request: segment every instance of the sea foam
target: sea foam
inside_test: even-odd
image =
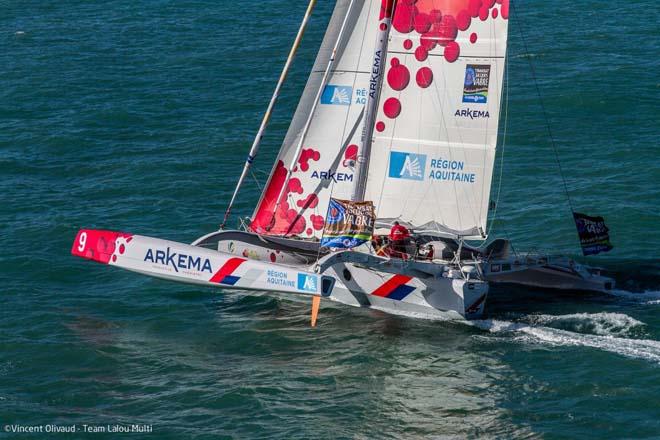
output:
[[[643,359],[660,364],[660,341],[625,337],[644,326],[644,323],[625,314],[600,312],[592,314],[585,313],[561,315],[531,315],[521,318],[520,322],[493,320],[473,321],[469,324],[492,333],[514,333],[514,339],[521,342],[534,344],[541,343],[553,346],[574,346],[594,348],[614,353],[631,358]]]

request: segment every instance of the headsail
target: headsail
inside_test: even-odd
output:
[[[381,0],[338,0],[315,64],[264,191],[252,218],[251,229],[259,233],[274,235],[294,235],[320,238],[330,197],[350,198],[353,185],[355,159],[363,125],[363,112],[372,69],[371,59],[378,29]],[[344,22],[346,22],[344,36],[339,43],[334,66],[315,112],[296,167],[285,190],[281,191],[286,176],[288,163],[292,162],[304,126],[312,108],[326,68]],[[270,228],[279,192],[284,197],[278,206],[274,224]]]
[[[372,151],[365,199],[375,202],[378,219],[391,218],[403,220],[415,226],[436,225],[438,230],[458,235],[478,237],[485,235],[492,175],[495,157],[506,51],[509,7],[509,0],[409,0],[397,2],[389,45],[386,78],[383,85]]]

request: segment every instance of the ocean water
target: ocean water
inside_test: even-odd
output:
[[[588,259],[616,277],[621,289],[609,296],[561,294],[521,289],[502,289],[492,294],[486,319],[470,323],[418,320],[324,303],[317,329],[308,328],[309,303],[266,296],[251,296],[164,282],[110,269],[69,256],[71,244],[79,227],[107,228],[189,242],[218,225],[306,5],[283,0],[240,2],[199,0],[79,1],[59,2],[0,0],[0,341],[0,438],[120,438],[82,432],[83,426],[149,424],[154,432],[129,434],[131,438],[660,438],[660,169],[658,165],[660,73],[657,1],[607,3],[586,0],[572,6],[534,0],[517,2],[511,18],[506,131],[500,196],[493,234],[511,237],[519,250],[538,248],[575,255],[578,251],[574,229],[529,65],[532,60],[575,210],[605,216],[615,248],[611,253]],[[263,182],[283,136],[322,37],[333,2],[321,0],[263,145],[256,175]],[[78,427],[77,434],[16,434],[2,432],[6,425]],[[249,182],[235,211],[249,216],[260,192],[256,183]]]

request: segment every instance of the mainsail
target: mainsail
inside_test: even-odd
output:
[[[364,199],[375,203],[378,219],[399,219],[412,225],[417,229],[436,230],[465,237],[485,237],[492,175],[496,149],[506,51],[509,8],[509,0],[402,0],[397,2],[389,44],[386,76],[381,95]]]
[[[364,111],[372,69],[372,57],[381,13],[381,0],[338,0],[315,63],[299,104],[275,163],[268,182],[252,218],[250,229],[258,233],[273,235],[295,235],[307,238],[320,238],[330,197],[341,198],[350,198],[353,185],[357,149],[364,124]],[[322,79],[335,47],[337,51],[332,69],[320,97],[320,102],[315,105],[317,93],[322,85]],[[304,127],[313,108],[312,122],[303,141],[303,148],[298,157],[294,158]],[[296,163],[286,188],[282,188],[286,180],[288,165],[295,159]],[[279,205],[276,199],[282,194]],[[343,24],[344,31],[339,39]]]

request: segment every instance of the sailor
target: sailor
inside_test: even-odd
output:
[[[421,256],[423,259],[430,260],[432,261],[434,257],[434,249],[433,245],[429,244],[428,244],[423,247],[423,251]]]
[[[374,251],[378,256],[387,256],[387,244],[384,243],[384,239],[380,236],[374,235],[371,243]]]
[[[408,229],[404,226],[400,225],[398,221],[395,221],[391,229],[389,236],[391,243],[391,249],[395,252],[403,254],[402,257],[407,253],[406,248],[406,242],[410,237],[410,233]]]

